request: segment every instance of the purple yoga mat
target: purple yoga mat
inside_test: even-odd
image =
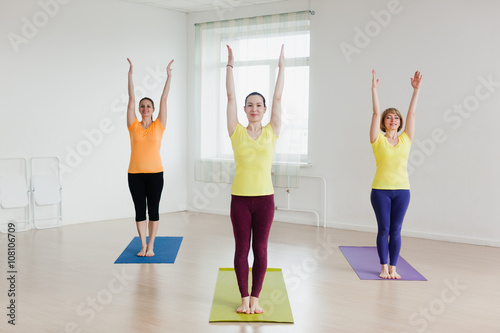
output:
[[[380,271],[380,263],[376,247],[361,247],[339,246],[340,249],[361,280],[384,280],[379,277]],[[397,273],[402,276],[400,280],[427,281],[428,280],[417,271],[400,256],[397,263]]]

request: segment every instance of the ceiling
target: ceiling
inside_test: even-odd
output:
[[[227,10],[231,8],[238,7],[281,2],[285,0],[120,0],[123,1],[168,9],[187,13],[210,10]]]

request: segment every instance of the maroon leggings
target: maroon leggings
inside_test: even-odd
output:
[[[235,239],[235,250],[234,265],[239,288],[242,297],[248,297],[248,281],[249,271],[248,256],[250,248],[251,236],[253,234],[252,248],[254,257],[254,261],[252,269],[252,287],[251,296],[255,297],[259,297],[267,267],[267,251],[268,239],[274,215],[274,194],[269,195],[248,197],[232,195],[230,215],[233,227],[233,231]]]

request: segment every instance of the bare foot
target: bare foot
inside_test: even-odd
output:
[[[238,307],[236,311],[237,313],[246,314],[250,314],[250,297],[248,296],[246,297],[241,298],[242,302],[240,306],[241,307]]]
[[[390,276],[388,266],[387,264],[382,264],[381,267],[381,272],[379,276],[380,278],[385,279],[390,279]]]
[[[145,255],[147,257],[151,257],[155,255],[155,253],[153,251],[153,245],[148,244]]]
[[[258,298],[252,296],[250,300],[250,313],[253,314],[260,314],[264,313],[264,310],[260,307],[258,302]]]
[[[140,222],[136,222],[136,224],[140,240],[141,246],[141,250],[137,255],[137,256],[142,257],[144,257],[146,253],[147,249],[146,237],[147,223],[146,221],[138,221]]]
[[[392,266],[392,264],[389,269],[389,274],[391,279],[401,279],[401,277],[396,271],[396,266]]]
[[[146,248],[144,247],[142,247],[140,252],[136,254],[138,255],[136,256],[144,257],[146,254]]]

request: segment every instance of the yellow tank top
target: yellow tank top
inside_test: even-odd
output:
[[[272,163],[277,136],[275,134],[270,123],[262,128],[261,135],[254,141],[248,134],[246,128],[239,123],[231,137],[232,146],[234,153],[236,168],[234,179],[231,190],[231,194],[242,196],[256,196],[269,195],[274,193],[271,176]]]
[[[143,129],[140,122],[136,119],[128,128],[130,136],[131,146],[131,154],[128,173],[155,173],[162,172],[163,168],[160,154],[161,140],[165,129],[157,118],[147,129]]]
[[[376,162],[376,171],[372,186],[373,189],[410,189],[409,179],[408,175],[407,166],[411,145],[411,141],[404,131],[399,137],[399,142],[395,147],[390,144],[385,136],[380,132],[376,141],[372,143],[372,147]]]

